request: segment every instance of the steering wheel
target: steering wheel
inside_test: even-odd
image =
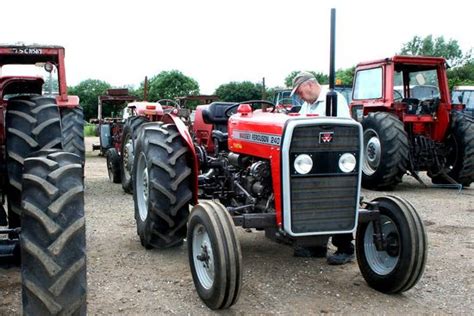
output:
[[[398,91],[397,90],[393,90],[394,96],[394,101],[401,101],[403,99],[403,95]]]
[[[161,100],[156,101],[161,104],[162,102],[165,103],[169,103],[167,104],[171,103],[174,108],[179,109],[182,107],[175,101],[171,99],[159,99]]]
[[[270,105],[272,108],[273,109],[269,112],[274,112],[276,107],[274,103],[266,100],[248,100],[250,101],[245,101],[234,104],[225,110],[224,114],[226,117],[230,117],[232,115],[236,113],[236,109],[237,109],[239,105],[244,104],[250,104],[252,108],[253,111],[254,109],[253,104],[263,104]]]

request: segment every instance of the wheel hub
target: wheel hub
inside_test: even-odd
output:
[[[204,288],[209,289],[211,288],[214,282],[215,275],[214,266],[213,252],[211,243],[209,235],[205,227],[201,224],[197,224],[193,229],[192,246],[193,258],[195,271],[200,283]]]
[[[133,162],[133,150],[131,140],[129,139],[125,145],[123,151],[123,164],[124,174],[128,180],[130,177],[130,173]]]
[[[392,232],[393,233],[389,233],[386,237],[386,250],[388,255],[392,257],[397,257],[399,254],[399,250],[400,248],[398,235]]]
[[[377,134],[374,130],[371,129],[364,132],[365,148],[364,159],[363,170],[366,175],[370,175],[374,174],[379,166],[381,158],[381,144],[379,138]]]
[[[147,164],[144,154],[141,154],[139,160],[138,159],[136,178],[137,201],[139,214],[141,220],[145,221],[148,215],[148,206],[149,184],[149,178]]]
[[[376,248],[374,240],[374,222],[370,223],[367,228],[364,235],[364,248],[366,259],[368,264],[374,272],[380,275],[388,275],[394,270],[398,263],[400,252],[399,232],[397,226],[391,219],[391,218],[385,215],[381,215],[380,220],[382,224],[382,233],[386,241],[386,245],[385,250],[379,251]]]

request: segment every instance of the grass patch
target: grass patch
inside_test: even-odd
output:
[[[95,129],[96,131],[96,125],[94,124],[85,124],[84,127],[84,135],[85,137],[92,136],[96,136]]]

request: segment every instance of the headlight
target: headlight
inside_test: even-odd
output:
[[[296,171],[300,174],[306,174],[310,172],[313,166],[313,162],[311,157],[309,155],[305,154],[301,154],[296,157],[296,158],[294,162],[294,167]]]
[[[340,170],[346,173],[352,172],[355,168],[356,164],[356,159],[354,155],[350,153],[344,153],[339,159],[339,166]]]

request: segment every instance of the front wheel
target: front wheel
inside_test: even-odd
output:
[[[208,307],[212,309],[224,309],[228,308],[237,302],[239,296],[242,283],[242,259],[240,247],[236,234],[232,219],[224,206],[220,203],[208,201],[201,201],[201,203],[193,207],[188,223],[188,232],[187,236],[189,261],[194,283],[199,296]]]
[[[408,290],[416,284],[423,273],[427,254],[427,239],[423,224],[414,207],[407,201],[401,198],[393,196],[376,198],[373,202],[378,202],[380,214],[381,229],[386,245],[385,250],[377,251],[374,241],[374,222],[360,224],[357,230],[356,239],[356,248],[359,267],[364,278],[371,287],[383,293],[400,293]]]

